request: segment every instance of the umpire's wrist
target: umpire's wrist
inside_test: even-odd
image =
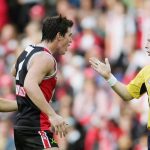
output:
[[[113,86],[117,83],[117,80],[113,74],[111,74],[109,78],[106,80],[108,84],[112,87]]]

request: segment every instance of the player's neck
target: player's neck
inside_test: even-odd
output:
[[[55,51],[53,50],[55,50],[53,44],[54,43],[48,43],[44,41],[43,41],[40,43],[36,45],[39,46],[43,47],[49,51],[50,53],[54,54]]]

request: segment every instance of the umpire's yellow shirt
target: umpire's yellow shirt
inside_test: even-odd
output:
[[[135,98],[139,98],[140,96],[146,92],[147,92],[149,99],[149,106],[150,104],[150,66],[147,66],[143,68],[131,82],[127,85],[127,89],[130,94]],[[148,120],[148,128],[150,128],[150,111],[149,109]]]

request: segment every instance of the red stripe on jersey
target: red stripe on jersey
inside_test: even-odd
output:
[[[50,49],[44,48],[44,52],[45,51],[52,55],[52,53],[48,50]]]
[[[40,87],[48,103],[49,103],[52,98],[55,88],[57,80],[57,79],[54,75],[54,77],[47,79],[43,80],[41,84],[40,83]],[[40,126],[41,130],[49,130],[51,125],[47,116],[47,115],[41,112],[40,115]]]
[[[43,130],[50,130],[51,125],[47,116],[47,115],[41,112],[40,115],[40,129]]]
[[[48,138],[46,133],[43,131],[39,131],[38,133],[40,134],[44,148],[47,149],[45,148],[50,148],[51,146]]]
[[[45,97],[48,102],[50,101],[53,95],[53,91],[54,91],[56,85],[57,79],[56,77],[51,77],[53,78],[46,79],[41,82],[40,87]]]

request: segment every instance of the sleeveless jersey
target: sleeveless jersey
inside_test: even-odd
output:
[[[43,51],[45,51],[45,53],[48,53],[52,56],[48,51],[48,50],[42,47],[34,46],[30,45],[21,53],[17,60],[16,64],[15,68],[16,66],[16,95],[18,107],[18,112],[16,116],[15,121],[14,128],[17,129],[37,130],[49,130],[50,126],[50,123],[48,119],[47,115],[46,115],[40,111],[40,110],[32,101],[28,96],[24,88],[24,82],[26,75],[28,71],[28,64],[29,64],[32,57],[37,54]],[[49,76],[45,76],[45,77],[39,85],[41,90],[44,95],[46,100],[48,103],[50,102],[54,92],[57,80],[56,76],[57,68],[57,64],[55,58],[53,57],[54,58],[55,66],[55,70],[53,74]]]

